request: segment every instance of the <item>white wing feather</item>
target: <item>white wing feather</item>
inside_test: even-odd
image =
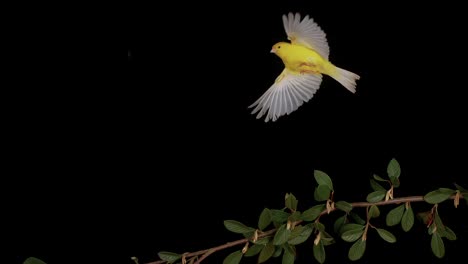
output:
[[[329,46],[324,32],[307,14],[301,22],[300,14],[296,13],[296,14],[289,13],[288,16],[283,15],[283,22],[286,33],[288,37],[291,41],[291,43],[305,46],[314,50],[318,53],[324,58],[328,60],[329,54]]]
[[[322,74],[297,74],[291,73],[285,68],[279,77],[278,77],[276,82],[254,103],[250,107],[255,107],[252,112],[253,115],[258,112],[257,119],[261,118],[262,116],[266,114],[265,123],[270,120],[275,121],[281,116],[288,114],[296,110],[305,102],[310,100],[319,88],[322,80]]]

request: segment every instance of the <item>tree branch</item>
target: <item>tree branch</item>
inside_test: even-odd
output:
[[[404,197],[392,199],[390,200],[377,202],[373,203],[367,202],[357,202],[351,203],[351,204],[353,208],[360,207],[367,207],[373,205],[380,206],[378,205],[383,205],[396,204],[410,202],[420,202],[424,201],[423,196],[407,196],[409,197]],[[325,210],[321,212],[320,216],[325,215],[323,214],[328,214],[328,210]],[[329,211],[332,212],[337,210],[337,208],[333,208]],[[455,196],[452,196],[451,199],[455,199]]]
[[[204,259],[213,253],[228,248],[238,245],[243,244],[248,242],[250,240],[247,238],[243,239],[242,239],[230,242],[227,243],[219,246],[208,249],[202,250],[195,252],[183,254],[186,258],[191,257],[203,255],[202,256],[195,264],[198,264]],[[272,229],[258,235],[258,238],[262,238],[270,235],[275,233],[276,229]],[[149,262],[145,264],[161,264],[166,263],[166,261],[160,260],[159,261]]]
[[[194,264],[198,264],[210,255],[218,251],[238,245],[247,243],[251,239],[247,238],[234,241],[218,246],[211,248],[190,253],[182,254],[187,258],[198,256],[202,256]],[[423,196],[410,196],[406,197],[397,198],[389,200],[372,203],[368,202],[357,202],[351,203],[353,208],[360,207],[367,207],[373,205],[383,205],[396,204],[410,202],[420,202],[424,201]],[[258,238],[269,236],[275,233],[276,229],[272,229],[258,234]],[[167,261],[159,260],[157,261],[145,263],[148,264],[163,264]],[[336,208],[333,208],[329,211],[325,210],[319,215],[321,216],[337,210]],[[451,199],[455,199],[455,195],[449,198]],[[295,222],[298,224],[302,222],[302,220]]]

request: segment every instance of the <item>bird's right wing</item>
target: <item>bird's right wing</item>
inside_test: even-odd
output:
[[[273,85],[255,102],[249,108],[254,107],[252,114],[258,113],[257,115],[257,119],[261,118],[266,113],[265,123],[270,120],[275,121],[281,116],[288,114],[294,111],[304,103],[310,100],[319,88],[322,80],[322,74],[299,74],[293,73],[286,69],[281,73],[278,77]]]
[[[324,58],[328,60],[329,54],[329,46],[324,32],[307,14],[301,22],[300,13],[293,14],[292,12],[287,15],[289,16],[283,15],[283,24],[287,35],[292,44],[296,44],[304,46],[310,48],[314,50],[318,53]]]

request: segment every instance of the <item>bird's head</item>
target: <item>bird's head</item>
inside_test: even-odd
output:
[[[289,48],[291,44],[284,42],[279,42],[275,44],[274,44],[271,50],[271,53],[275,53],[277,56],[282,57],[285,53],[285,51]]]

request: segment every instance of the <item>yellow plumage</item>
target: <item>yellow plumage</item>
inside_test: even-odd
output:
[[[328,61],[329,49],[325,34],[315,22],[307,16],[301,21],[299,14],[294,15],[290,12],[288,16],[284,15],[283,20],[284,27],[291,43],[283,42],[276,43],[272,48],[271,52],[274,53],[281,58],[285,66],[283,71],[278,77],[273,85],[253,104],[249,107],[255,107],[252,113],[258,112],[257,119],[266,114],[265,122],[270,120],[275,121],[282,115],[289,114],[294,111],[305,102],[312,98],[316,91],[320,86],[322,79],[322,74],[328,75],[336,80],[351,92],[355,93],[356,82],[360,77],[353,73],[337,67]]]

